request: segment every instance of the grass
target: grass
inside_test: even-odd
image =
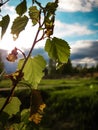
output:
[[[40,89],[43,91],[44,91],[48,93],[52,96],[55,96],[53,95],[57,96],[60,95],[58,96],[63,96],[70,99],[71,98],[76,97],[80,98],[78,97],[88,96],[88,97],[92,96],[97,93],[98,93],[98,80],[93,78],[73,78],[71,79],[43,79],[40,83],[38,87]],[[0,88],[9,88],[11,85],[11,81],[9,80],[3,80],[1,81],[0,82]],[[27,84],[19,84],[17,88],[16,87],[16,91],[19,91],[20,92],[22,88],[27,88],[29,87],[25,85]],[[25,89],[24,90],[25,92]]]
[[[72,92],[73,94],[73,91],[78,94],[84,93],[88,94],[87,91],[91,92],[94,91],[98,91],[98,81],[96,79],[88,78],[81,78],[77,79],[60,79],[50,80],[48,79],[42,80],[39,86],[40,89],[47,89],[45,90],[49,89],[53,91],[53,89],[55,93],[63,93],[61,92],[66,93],[70,93]]]
[[[94,90],[95,88],[95,91],[98,87],[98,80],[93,78],[74,78],[72,79],[45,79],[41,80],[41,81],[38,87],[40,89],[45,89],[60,90],[58,91],[65,90],[69,90],[73,89],[72,90],[74,89],[79,90],[77,89],[82,90]],[[0,83],[0,88],[7,88],[11,87],[11,81],[9,80],[1,80]],[[17,86],[22,87],[26,87],[26,84],[20,84]]]
[[[94,130],[98,129],[97,121],[98,109],[98,80],[93,78],[79,78],[77,79],[61,79],[53,80],[45,79],[47,80],[42,80],[39,86],[39,88],[50,94],[49,95],[47,102],[46,100],[48,109],[47,112],[45,119],[47,119],[46,124],[50,124],[46,127],[50,127],[53,130],[57,129],[58,130],[66,130],[64,129],[71,130],[77,130],[82,129],[80,130],[85,130],[89,129],[90,130],[94,129]]]
[[[48,92],[49,91],[52,93],[50,94],[60,95],[65,94],[65,95],[70,97],[74,96],[78,96],[80,97],[84,95],[85,96],[86,94],[86,96],[88,95],[89,96],[97,92],[98,92],[98,80],[93,78],[76,78],[78,79],[74,78],[76,79],[43,79],[40,83],[38,87],[39,89],[44,90]],[[9,88],[11,85],[11,81],[9,80],[3,80],[1,81],[0,82],[0,88]],[[27,88],[29,87],[25,85],[27,84],[19,84],[17,88],[21,87],[19,88],[27,87]]]
[[[97,130],[98,128],[97,122],[98,112],[98,80],[94,78],[73,78],[67,79],[43,79],[40,83],[38,87],[42,92],[42,95],[46,104],[47,104],[46,110],[43,121],[41,125],[42,125],[43,130],[87,130]],[[24,89],[24,90],[19,89],[16,93],[24,104],[23,103],[23,107],[28,107],[29,99],[28,97],[29,93],[28,91]],[[0,88],[8,86],[7,87],[7,88],[10,87],[11,83],[9,80],[2,80],[4,81],[0,81]],[[26,87],[26,84],[19,84],[18,87]]]

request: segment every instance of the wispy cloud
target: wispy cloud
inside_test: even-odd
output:
[[[95,7],[98,7],[98,1],[96,0],[60,0],[59,3],[59,9],[60,11],[69,12],[76,12],[77,11],[86,12],[93,11],[91,10]]]
[[[56,36],[62,37],[71,36],[75,36],[73,35],[77,36],[75,35],[79,36],[88,35],[95,33],[95,32],[89,29],[88,28],[86,25],[82,25],[78,23],[70,24],[63,23],[59,21],[56,21],[55,24],[55,28],[54,32]]]

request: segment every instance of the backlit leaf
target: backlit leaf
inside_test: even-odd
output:
[[[10,115],[16,114],[20,109],[21,102],[20,101],[17,97],[13,97],[12,99],[7,105],[4,109],[3,111],[9,114]],[[7,98],[0,98],[0,109],[2,107],[6,99]]]
[[[48,54],[50,57],[51,58],[57,61],[58,62],[62,63],[66,63],[67,62],[70,55],[70,48],[67,42],[61,39],[55,37],[52,39],[47,39],[45,47],[45,49],[48,53]]]
[[[13,34],[14,40],[16,38],[17,39],[19,35],[20,32],[24,30],[26,26],[28,21],[28,17],[24,15],[25,16],[21,17],[20,16],[15,19],[11,28],[11,33]]]
[[[29,8],[29,15],[32,21],[33,25],[36,25],[38,23],[39,19],[39,11],[36,6],[33,6]]]
[[[56,2],[48,2],[45,8],[46,10],[47,12],[48,10],[48,13],[54,14],[54,13],[56,10],[58,6],[58,0],[54,1]]]
[[[33,88],[36,88],[39,83],[41,79],[44,75],[43,71],[45,67],[46,63],[43,57],[39,55],[38,55],[33,58],[30,57],[27,62],[23,70],[24,75],[24,79],[30,83],[31,85],[32,83]],[[18,69],[21,69],[21,67],[24,61],[24,59],[20,59],[19,63],[18,64]]]
[[[24,14],[27,10],[27,7],[26,0],[23,0],[16,8],[17,15],[18,13],[20,16]]]
[[[7,15],[1,18],[3,19],[0,21],[1,33],[1,38],[2,38],[6,31],[10,21],[10,19],[9,15]]]
[[[23,109],[21,113],[21,121],[25,123],[28,123],[29,122],[30,110],[31,109]]]

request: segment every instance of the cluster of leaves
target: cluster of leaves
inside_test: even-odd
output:
[[[20,108],[21,104],[20,100],[16,97],[11,98],[9,102],[6,106],[3,111],[0,115],[0,129],[3,130],[26,130],[33,129],[34,126],[40,123],[44,113],[44,109],[46,106],[46,104],[44,103],[39,90],[34,90],[36,89],[32,90],[31,95],[30,104],[30,108],[24,109],[20,111]],[[0,97],[0,109],[4,103],[6,99],[2,97],[1,99]],[[12,120],[15,119],[17,120]]]
[[[58,0],[55,0],[55,2],[48,2],[44,8],[41,4],[41,3],[35,0],[32,0],[32,4],[33,5],[28,8],[27,7],[27,2],[28,1],[24,0],[19,4],[17,5],[15,9],[18,16],[14,19],[11,29],[11,32],[13,36],[13,39],[16,40],[19,36],[20,33],[25,29],[27,24],[28,24],[29,19],[31,21],[33,26],[38,25],[38,29],[35,37],[31,47],[27,56],[22,51],[17,48],[14,48],[11,53],[7,56],[7,60],[11,62],[15,62],[18,58],[18,51],[19,51],[23,54],[23,58],[19,60],[17,68],[18,71],[15,72],[9,75],[6,76],[11,79],[12,83],[12,88],[8,98],[6,100],[0,98],[1,103],[0,104],[1,111],[0,112],[5,112],[9,115],[16,114],[19,110],[20,104],[21,104],[18,98],[14,97],[13,99],[11,98],[14,92],[15,88],[20,81],[20,80],[24,80],[25,81],[29,84],[32,98],[30,99],[30,103],[31,105],[29,110],[25,111],[25,113],[30,113],[29,117],[27,116],[29,121],[33,121],[36,124],[40,123],[43,114],[43,110],[46,106],[43,102],[39,92],[36,90],[40,81],[44,75],[44,70],[46,66],[46,62],[44,58],[40,55],[36,55],[35,57],[31,57],[31,54],[34,48],[35,44],[44,39],[46,39],[45,50],[48,54],[50,58],[54,59],[58,64],[62,64],[67,62],[70,55],[70,48],[67,42],[66,41],[56,37],[52,37],[53,32],[54,28],[55,17],[55,13],[58,6]],[[1,18],[3,19],[0,21],[1,33],[1,38],[2,38],[7,28],[10,21],[10,19],[9,15],[7,15]],[[41,36],[39,36],[40,31],[41,32]],[[13,105],[15,101],[16,105]],[[28,15],[25,14],[28,12]],[[21,114],[24,115],[24,112]],[[10,107],[10,109],[8,108],[6,107]]]

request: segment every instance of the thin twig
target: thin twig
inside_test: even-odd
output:
[[[17,78],[14,83],[8,97],[7,98],[0,111],[0,113],[1,113],[9,102],[10,99],[15,89],[15,88],[19,82],[20,80],[21,75],[26,63],[27,63],[28,60],[32,52],[32,50],[33,50],[36,43],[39,32],[40,31],[38,27],[38,31],[37,32],[34,40],[31,48],[28,55],[25,60],[19,72],[19,76],[18,74]]]
[[[24,52],[17,48],[17,50],[21,52],[24,57],[25,60],[26,58],[26,56]]]
[[[1,1],[0,6],[0,7],[7,3],[9,0],[4,1],[6,2]]]
[[[42,7],[41,3],[35,0],[34,2],[42,9],[44,10],[44,7]]]

